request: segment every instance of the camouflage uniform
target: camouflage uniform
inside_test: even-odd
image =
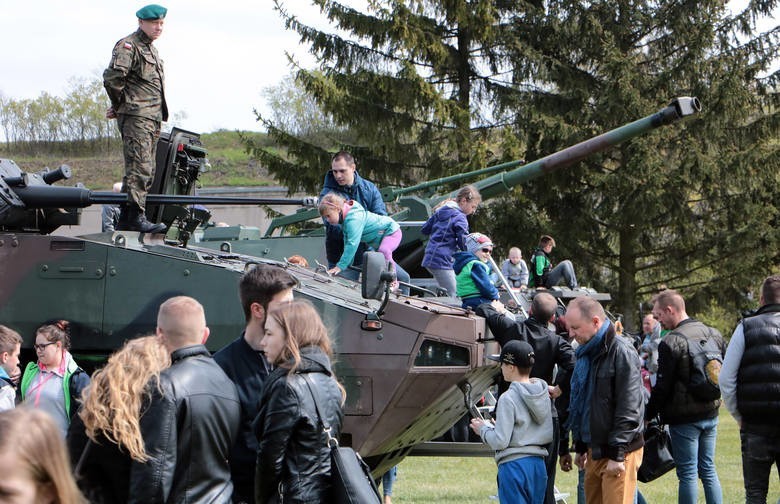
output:
[[[103,74],[104,86],[117,116],[118,126],[123,140],[124,148],[125,176],[123,180],[123,192],[129,193],[132,200],[141,210],[145,210],[146,195],[152,182],[155,163],[157,140],[159,136],[161,121],[167,121],[168,111],[164,93],[164,75],[162,62],[151,40],[141,29],[137,31],[118,41],[113,50],[111,62]]]

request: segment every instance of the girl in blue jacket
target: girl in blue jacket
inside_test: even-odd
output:
[[[475,212],[481,201],[481,195],[474,186],[468,185],[459,190],[454,200],[447,200],[437,208],[421,229],[422,233],[430,236],[425,252],[422,264],[432,275],[440,287],[446,290],[451,297],[456,295],[456,278],[453,268],[453,258],[456,252],[466,251],[465,238],[469,233],[469,228],[467,217]]]
[[[318,208],[321,216],[330,224],[341,224],[344,240],[344,250],[336,266],[328,270],[328,274],[335,275],[348,268],[352,264],[359,245],[363,242],[383,254],[388,262],[395,268],[395,264],[392,253],[399,246],[402,236],[400,226],[390,217],[369,212],[354,200],[347,200],[343,197],[335,193],[330,193],[321,198]]]

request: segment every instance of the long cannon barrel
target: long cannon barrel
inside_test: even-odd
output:
[[[412,186],[404,187],[384,187],[380,189],[382,195],[383,201],[388,202],[393,201],[402,195],[421,191],[427,189],[436,188],[449,183],[462,181],[474,176],[485,175],[513,168],[524,163],[524,160],[516,160],[488,167],[424,182]]]
[[[593,153],[602,151],[658,127],[669,124],[685,117],[699,112],[701,108],[699,100],[695,97],[679,97],[674,100],[666,107],[658,112],[590,139],[504,173],[500,173],[472,184],[479,189],[483,199],[488,199],[508,191],[519,184],[568,166],[580,161]],[[440,196],[438,200],[456,196],[456,191],[446,196]]]
[[[129,202],[126,194],[110,192],[94,192],[86,188],[39,185],[40,186],[15,187],[14,191],[18,197],[28,208],[84,208],[94,204],[121,204]],[[185,195],[172,195],[148,194],[146,200],[150,204],[177,204],[181,205],[192,204],[268,205],[314,206],[318,200],[314,197],[298,198],[255,198]]]

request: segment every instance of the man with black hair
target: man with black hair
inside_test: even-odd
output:
[[[374,183],[361,177],[357,172],[355,159],[349,152],[340,151],[332,157],[331,168],[326,174],[323,184],[323,188],[319,196],[320,199],[330,193],[335,193],[349,200],[354,200],[369,212],[384,216],[388,215],[381,193]],[[325,221],[326,233],[325,245],[328,268],[332,268],[339,260],[344,250],[344,241],[342,229],[340,224],[330,224]],[[400,265],[396,263],[396,275],[399,281],[408,283],[411,277]],[[362,243],[354,257],[353,265],[359,267],[362,263],[362,258],[366,248]],[[339,275],[357,281],[359,273],[351,269],[343,270]],[[409,287],[401,287],[401,291],[408,295]]]
[[[762,285],[760,297],[760,308],[751,315],[743,319],[736,328],[731,338],[720,375],[720,386],[725,405],[739,424],[742,452],[743,476],[747,504],[766,503],[770,473],[774,464],[780,472],[780,395],[780,274],[766,277]]]
[[[246,324],[245,329],[241,336],[214,354],[214,359],[235,384],[238,391],[241,408],[241,420],[239,434],[231,451],[230,458],[231,473],[234,486],[233,503],[254,503],[254,486],[255,468],[258,444],[252,428],[252,423],[259,412],[261,391],[271,368],[261,350],[260,342],[264,335],[265,322],[268,311],[278,304],[291,301],[293,297],[293,289],[297,284],[297,280],[282,267],[260,264],[242,276],[239,286],[239,295],[245,316]]]

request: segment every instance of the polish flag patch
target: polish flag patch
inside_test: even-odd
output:
[[[124,46],[125,49],[132,49],[132,44],[129,42],[125,41],[123,46]]]

